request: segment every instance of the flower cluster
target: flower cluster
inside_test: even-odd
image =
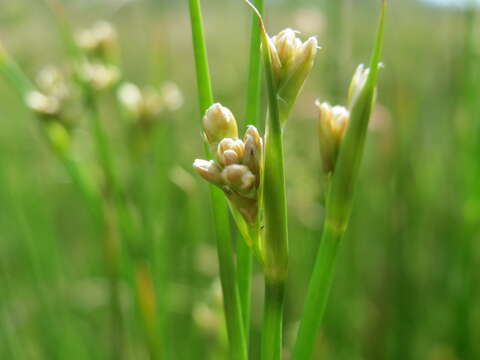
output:
[[[91,86],[94,90],[99,91],[108,89],[115,85],[120,78],[120,71],[115,64],[116,51],[118,46],[117,41],[117,33],[113,25],[105,21],[99,21],[90,28],[84,29],[77,32],[75,36],[76,44],[83,52],[85,56],[85,61],[81,63],[78,69],[78,74],[81,80]]]
[[[42,118],[48,120],[59,119],[65,107],[64,105],[68,99],[70,94],[70,91],[63,73],[56,67],[49,66],[41,70],[38,75],[36,81],[39,90],[34,90],[28,93],[25,100],[28,107],[34,112]]]
[[[271,60],[279,97],[279,109],[282,115],[282,120],[285,121],[288,117],[302,87],[313,66],[314,60],[319,47],[316,37],[311,37],[304,42],[296,35],[300,32],[287,28],[269,39],[269,48]]]
[[[129,82],[124,82],[119,88],[117,94],[117,98],[124,109],[135,119],[148,121],[165,110],[174,111],[181,107],[183,103],[183,97],[182,93],[176,84],[172,82],[165,82],[159,89],[151,86],[140,88],[136,85]]]
[[[75,117],[75,111],[77,110],[72,101],[72,89],[69,84],[65,75],[59,68],[52,66],[47,66],[38,73],[36,80],[37,89],[27,93],[25,100],[27,107],[42,120],[46,134],[52,147],[57,153],[62,154],[68,150],[71,144],[71,134],[72,122]]]
[[[246,221],[251,224],[257,221],[258,211],[258,191],[260,184],[262,162],[263,142],[255,126],[248,126],[243,140],[238,138],[237,123],[234,116],[230,110],[217,103],[212,105],[207,111],[203,120],[204,134],[212,152],[215,156],[215,160],[206,160],[196,159],[193,165],[196,171],[206,180],[222,189],[230,201],[241,214]]]
[[[75,35],[75,39],[78,46],[89,56],[96,58],[103,58],[108,57],[110,53],[114,50],[117,44],[117,33],[114,27],[109,22],[103,21],[99,21],[90,28],[79,30]]]

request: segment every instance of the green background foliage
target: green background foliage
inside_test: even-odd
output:
[[[469,10],[429,8],[412,1],[390,1],[383,59],[385,66],[380,75],[378,102],[370,128],[350,225],[341,248],[332,290],[316,352],[318,359],[374,359],[471,360],[480,358],[480,295],[479,291],[480,157],[480,26]],[[107,359],[109,352],[107,279],[103,268],[100,236],[82,198],[40,135],[36,122],[6,82],[0,80],[0,359]],[[162,350],[165,359],[226,359],[227,349],[223,317],[218,300],[218,271],[207,185],[192,172],[192,160],[203,156],[187,1],[69,1],[65,1],[68,16],[75,28],[87,27],[100,18],[110,21],[118,28],[125,79],[152,86],[167,80],[176,82],[185,96],[183,108],[158,116],[151,167],[140,185],[148,193],[152,225],[150,256],[153,260]],[[324,190],[318,147],[315,98],[345,104],[349,80],[358,64],[368,62],[378,11],[377,0],[290,1],[266,1],[266,22],[272,34],[288,26],[301,31],[303,36],[317,35],[323,50],[284,130],[291,258],[286,300],[285,339],[287,350],[291,347],[322,230]],[[215,99],[231,109],[244,129],[244,117],[251,12],[241,0],[202,1]],[[68,66],[68,55],[51,15],[41,1],[16,0],[0,2],[0,40],[30,77],[46,64]],[[121,297],[127,323],[128,359],[148,359],[125,259]],[[122,122],[111,93],[98,99],[117,163],[123,178],[131,170]],[[98,173],[86,119],[78,117],[74,154],[92,174]],[[254,268],[251,345],[252,358],[258,358],[263,289],[260,269]]]

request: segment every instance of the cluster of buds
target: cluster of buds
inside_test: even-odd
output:
[[[114,51],[117,45],[117,33],[114,27],[109,22],[103,21],[99,21],[90,28],[80,30],[75,35],[75,39],[78,46],[89,56],[96,58],[106,58]]]
[[[204,135],[216,160],[211,161],[196,159],[193,165],[196,171],[206,180],[222,189],[230,201],[241,214],[248,224],[257,222],[258,210],[258,191],[260,184],[262,162],[263,142],[255,126],[249,126],[242,140],[238,138],[238,132],[237,123],[234,116],[230,110],[217,103],[212,105],[207,111],[203,119]]]
[[[113,25],[105,21],[99,21],[90,28],[81,30],[77,32],[75,38],[77,46],[81,49],[86,56],[85,62],[81,63],[78,70],[80,79],[84,82],[89,84],[95,90],[99,91],[111,88],[117,83],[120,78],[120,71],[115,64],[115,55],[117,48],[117,33]]]
[[[40,71],[37,77],[36,82],[38,86],[38,90],[33,90],[28,93],[25,100],[27,105],[40,119],[44,120],[45,130],[52,146],[58,153],[64,153],[69,147],[71,143],[70,138],[70,119],[72,114],[67,112],[73,109],[68,103],[71,99],[71,92],[65,77],[63,73],[57,68],[53,66],[48,66]]]
[[[304,83],[312,68],[317,51],[319,47],[316,37],[311,37],[304,42],[296,35],[300,32],[287,28],[269,39],[269,49],[272,66],[277,86],[278,94],[280,99],[279,106],[283,121],[287,118],[302,88]]]
[[[65,109],[65,104],[69,97],[70,93],[65,77],[59,69],[53,66],[48,66],[41,70],[37,76],[37,80],[38,90],[34,90],[28,93],[25,100],[28,107],[43,119],[48,120],[58,120],[62,119],[62,114]]]
[[[119,70],[116,66],[102,63],[98,62],[85,62],[80,69],[80,76],[83,81],[88,83],[94,89],[98,91],[106,90],[112,87],[117,83],[120,78],[120,74]]]
[[[132,83],[127,82],[120,86],[117,95],[119,102],[132,118],[141,122],[149,122],[164,110],[173,111],[177,110],[183,103],[183,97],[181,91],[175,83],[171,82],[167,82],[158,89],[150,86],[142,89]]]
[[[351,109],[357,98],[361,90],[365,85],[370,70],[361,65],[356,70],[350,85],[348,95],[348,108],[341,106],[332,106],[326,102],[316,101],[316,105],[319,111],[319,131],[320,149],[322,160],[323,169],[325,174],[333,173],[344,135],[349,123]]]

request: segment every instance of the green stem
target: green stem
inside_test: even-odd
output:
[[[265,282],[265,295],[264,316],[263,325],[262,348],[261,360],[280,360],[282,352],[283,313],[283,309],[285,293],[285,286],[284,282],[271,282],[267,279]]]
[[[261,81],[261,64],[260,41],[260,30],[258,17],[253,13],[252,20],[250,47],[249,72],[247,90],[246,118],[247,124],[257,126],[260,113]],[[251,300],[251,280],[253,261],[252,251],[243,239],[239,239],[237,247],[238,285],[242,309],[244,332],[246,336],[247,349],[248,349]],[[261,14],[263,11],[263,0],[256,0],[254,4]]]
[[[269,51],[264,51],[265,78],[267,86],[268,104],[268,110],[265,139],[265,152],[262,193],[261,202],[263,206],[265,226],[264,237],[261,248],[265,280],[265,299],[264,322],[262,338],[262,360],[277,360],[281,359],[282,337],[282,319],[285,281],[288,273],[288,238],[286,188],[285,179],[282,120],[279,111],[278,92],[274,78],[271,59]],[[261,39],[264,49],[268,49],[268,37],[260,14],[257,9],[253,8],[259,18]]]
[[[224,309],[227,326],[227,330],[230,348],[231,359],[235,359],[244,360],[248,358],[242,316],[240,298],[237,285],[236,270],[234,262],[232,245],[229,224],[229,215],[227,205],[225,201],[224,194],[218,189],[210,185],[211,199],[213,212],[220,272],[220,276],[224,301]],[[200,112],[202,115],[213,102],[213,97],[206,48],[203,31],[203,23],[200,4],[199,0],[189,0],[189,6],[192,30],[192,35],[196,69]],[[209,155],[208,147],[205,144],[205,153]]]
[[[317,333],[322,321],[326,306],[334,272],[334,268],[338,247],[342,234],[326,224],[323,233],[321,242],[319,247],[309,288],[307,295],[304,311],[292,357],[293,360],[307,360],[312,358],[313,351]]]
[[[386,2],[383,0],[375,45],[373,52],[368,78],[351,106],[349,125],[344,137],[329,189],[326,205],[326,215],[323,234],[308,291],[305,307],[293,352],[293,360],[307,360],[311,359],[317,333],[321,324],[331,285],[336,257],[340,240],[348,225],[353,203],[355,185],[357,180],[365,143],[367,130],[375,96],[377,78],[383,40],[385,11]]]

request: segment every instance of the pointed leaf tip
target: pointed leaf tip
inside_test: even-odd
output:
[[[384,38],[385,18],[386,12],[387,0],[381,0],[381,5],[379,21],[376,34],[376,39],[370,65],[370,72],[368,80],[369,84],[375,84],[377,76],[380,65],[381,59],[380,61],[383,46]]]

